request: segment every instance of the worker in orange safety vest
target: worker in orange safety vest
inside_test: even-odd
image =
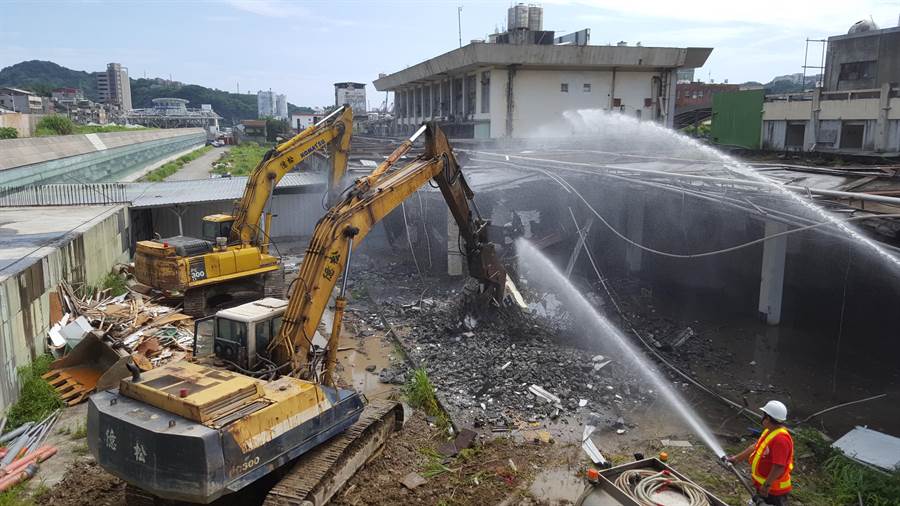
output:
[[[757,442],[738,454],[726,458],[731,463],[747,460],[750,466],[751,474],[757,493],[754,499],[758,503],[779,506],[786,505],[788,495],[792,488],[791,475],[793,468],[794,447],[792,437],[784,425],[787,417],[787,408],[782,402],[772,400],[760,409],[763,413],[762,424],[764,429]]]

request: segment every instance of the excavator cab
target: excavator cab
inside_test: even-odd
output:
[[[202,232],[202,238],[214,244],[216,243],[218,237],[222,237],[229,238],[233,224],[235,220],[234,216],[223,214],[216,214],[203,217]]]
[[[195,325],[194,355],[199,357],[213,355],[219,359],[227,361],[245,370],[253,370],[261,360],[260,354],[264,354],[270,340],[277,336],[282,323],[282,318],[287,306],[287,301],[275,298],[265,298],[219,311],[213,316],[198,320]]]

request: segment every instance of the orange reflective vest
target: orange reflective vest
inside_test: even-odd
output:
[[[750,461],[751,475],[758,489],[766,482],[767,476],[762,476],[759,472],[759,465],[763,455],[771,442],[777,435],[784,434],[791,440],[791,446],[788,464],[782,476],[770,484],[769,494],[782,495],[788,493],[792,487],[791,478],[790,476],[794,466],[793,461],[793,441],[789,433],[786,428],[781,427],[774,430],[765,429],[762,433],[756,444],[754,451],[750,456]]]

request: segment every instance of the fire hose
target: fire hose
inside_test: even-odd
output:
[[[643,506],[656,506],[660,504],[658,499],[654,498],[654,495],[668,489],[674,489],[688,500],[689,506],[710,506],[709,500],[704,490],[690,482],[679,479],[666,470],[661,471],[644,469],[636,469],[622,472],[616,479],[614,483],[620,490]]]

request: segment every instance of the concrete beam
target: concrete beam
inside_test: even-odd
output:
[[[585,70],[617,69],[622,70],[641,70],[646,71],[659,68],[701,67],[712,52],[712,48],[682,48],[595,46],[523,45],[484,43],[471,43],[403,70],[375,80],[373,84],[378,91],[393,90],[400,86],[423,80],[440,80],[450,73],[457,73],[483,66],[496,66],[521,65],[525,67],[548,68],[567,68]]]
[[[787,236],[782,236],[764,242],[761,275],[758,309],[761,317],[770,325],[779,325],[781,318],[781,312],[783,289],[783,284],[786,256]],[[767,221],[765,225],[765,237],[787,231],[787,225],[771,221]]]

